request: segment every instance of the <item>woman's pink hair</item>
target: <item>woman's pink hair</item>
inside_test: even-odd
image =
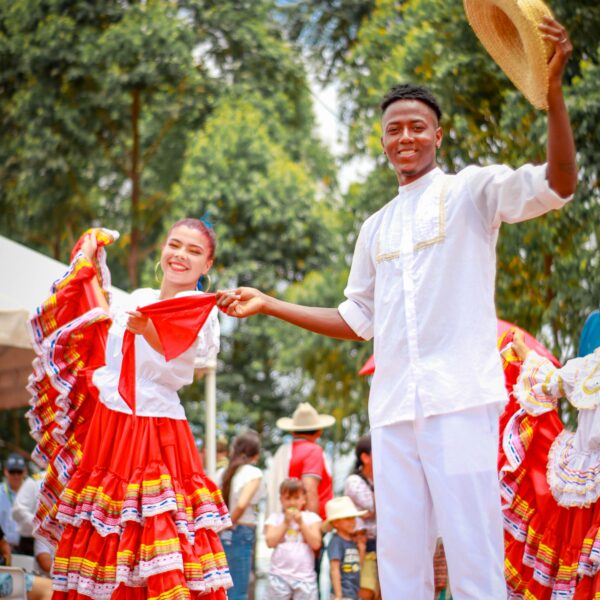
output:
[[[171,226],[166,237],[168,238],[172,231],[176,228],[183,226],[200,231],[206,238],[209,244],[209,257],[211,260],[214,256],[216,248],[216,236],[213,228],[208,226],[205,222],[200,219],[194,218],[185,218],[179,220]]]

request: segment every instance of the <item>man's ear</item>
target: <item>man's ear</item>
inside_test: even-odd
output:
[[[436,147],[438,150],[441,146],[443,138],[443,131],[441,127],[437,127],[435,134],[436,138]]]

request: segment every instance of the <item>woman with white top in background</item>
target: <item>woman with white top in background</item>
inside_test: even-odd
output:
[[[256,466],[260,451],[260,439],[255,431],[247,431],[234,439],[228,466],[216,475],[222,491],[223,497],[229,509],[233,528],[221,532],[221,539],[227,558],[234,587],[228,592],[228,600],[246,600],[256,537],[257,513],[257,506],[262,494],[263,472]]]

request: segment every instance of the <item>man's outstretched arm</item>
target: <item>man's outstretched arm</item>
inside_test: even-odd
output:
[[[554,52],[549,61],[548,117],[547,168],[547,177],[550,187],[562,197],[567,197],[575,192],[577,181],[576,152],[572,130],[562,90],[562,77],[565,66],[572,51],[572,46],[565,28],[555,20],[550,18],[545,18],[543,23],[539,27],[544,39],[554,44]]]
[[[344,320],[336,308],[309,307],[286,302],[267,295],[254,288],[242,287],[235,290],[217,291],[217,304],[227,315],[243,318],[256,314],[266,314],[319,334],[334,338],[363,341]]]

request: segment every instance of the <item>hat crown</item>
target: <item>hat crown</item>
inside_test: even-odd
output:
[[[548,77],[548,60],[553,50],[553,44],[544,40],[538,26],[544,16],[552,16],[551,11],[542,0],[463,0],[468,20],[476,35],[494,60],[513,83],[536,108],[547,109]]]
[[[294,426],[304,428],[305,430],[318,429],[322,427],[317,411],[308,403],[300,403],[293,414],[293,422]]]
[[[319,414],[313,406],[308,403],[300,403],[294,412],[292,418],[282,417],[277,422],[277,426],[283,430],[300,432],[305,431],[315,431],[323,429],[330,426],[335,422],[335,418],[331,415]]]
[[[329,521],[339,519],[363,516],[366,511],[359,511],[350,497],[346,496],[339,496],[328,501],[325,506],[326,520]]]

